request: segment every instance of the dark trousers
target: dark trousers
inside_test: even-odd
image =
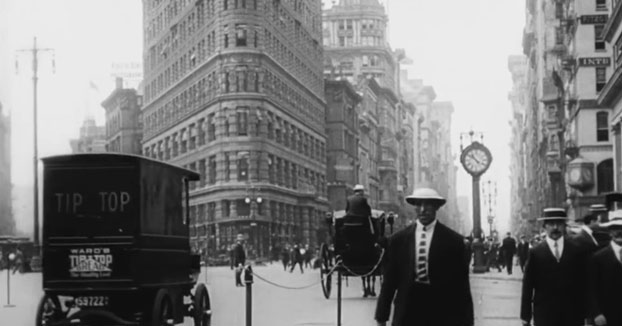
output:
[[[407,309],[407,311],[403,321],[399,325],[435,326],[439,326],[438,322],[439,322],[438,318],[441,317],[434,312],[440,307],[435,307],[430,300],[430,298],[433,294],[430,285],[415,282],[412,286],[409,295],[409,305],[413,309]]]
[[[513,256],[506,255],[505,259],[505,263],[508,275],[510,275],[512,274],[513,262]],[[510,257],[507,257],[508,256]]]
[[[301,273],[305,273],[303,271],[303,261],[293,261],[292,264],[290,271],[290,272],[294,272],[292,271],[294,270],[296,265],[299,264]]]
[[[235,278],[236,286],[242,286],[243,284],[241,280],[242,268],[236,267],[235,272]]]

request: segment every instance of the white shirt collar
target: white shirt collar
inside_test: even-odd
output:
[[[437,221],[435,218],[429,225],[425,226],[418,220],[416,220],[417,228],[417,230],[421,231],[425,230],[427,232],[433,232]]]
[[[545,238],[548,245],[552,253],[554,254],[554,247],[555,243],[557,243],[559,254],[561,259],[561,257],[563,252],[564,244],[564,238],[563,236],[556,240],[554,240],[546,236]]]
[[[582,229],[587,232],[590,236],[593,236],[593,230],[589,227],[585,225],[581,225],[581,229]]]

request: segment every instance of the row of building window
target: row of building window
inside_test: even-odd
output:
[[[326,180],[324,174],[302,166],[283,158],[270,154],[259,152],[250,153],[245,151],[229,151],[210,156],[188,164],[185,167],[198,173],[202,176],[200,181],[191,184],[191,190],[200,189],[209,185],[214,185],[220,182],[240,181],[245,182],[252,180],[256,182],[266,182],[270,184],[301,191],[301,192],[326,197]],[[262,175],[261,168],[267,167],[267,175]]]
[[[286,121],[274,116],[271,112],[267,112],[267,120],[263,122],[262,113],[258,113],[249,120],[249,109],[245,107],[239,107],[236,111],[217,116],[223,121],[218,122],[215,112],[210,114],[205,118],[200,119],[195,123],[191,123],[188,127],[145,148],[144,152],[159,159],[168,160],[216,140],[221,137],[247,136],[252,135],[258,137],[262,135],[261,128],[265,125],[267,138],[274,141],[278,144],[297,152],[315,161],[324,162],[326,149],[325,143],[321,140],[312,136]],[[217,128],[222,131],[217,133]]]
[[[180,120],[208,103],[221,94],[221,83],[224,93],[241,92],[262,92],[272,97],[284,107],[290,108],[294,114],[307,121],[313,122],[319,127],[322,123],[324,114],[320,107],[314,106],[308,98],[279,79],[268,70],[264,71],[264,78],[260,83],[261,75],[260,71],[247,67],[239,69],[235,67],[228,67],[220,79],[215,71],[210,72],[205,76],[156,109],[144,115],[145,133],[146,138],[176,123]],[[259,88],[263,83],[263,89]]]
[[[256,214],[270,217],[271,222],[287,225],[302,225],[313,226],[319,224],[318,221],[324,217],[321,211],[307,207],[302,207],[297,205],[293,205],[277,201],[264,201],[256,206]],[[250,206],[244,199],[237,199],[235,200],[223,200],[216,202],[210,202],[201,204],[191,205],[189,213],[191,224],[197,226],[213,224],[218,222],[219,218],[225,218],[233,216],[240,217],[248,217],[251,211]],[[308,217],[303,222],[304,211],[306,210]]]

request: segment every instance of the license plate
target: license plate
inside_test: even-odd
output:
[[[109,298],[106,296],[81,296],[75,298],[75,304],[80,307],[100,307],[107,306],[108,304]]]

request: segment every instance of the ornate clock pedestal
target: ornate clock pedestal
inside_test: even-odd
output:
[[[470,145],[463,149],[461,155],[460,160],[464,168],[472,177],[473,182],[472,187],[473,209],[473,243],[472,247],[473,257],[473,273],[482,273],[486,272],[486,258],[484,254],[484,240],[482,236],[480,206],[480,176],[484,174],[490,166],[492,160],[492,156],[489,150],[481,143],[473,140]],[[471,131],[470,136],[474,135]]]

